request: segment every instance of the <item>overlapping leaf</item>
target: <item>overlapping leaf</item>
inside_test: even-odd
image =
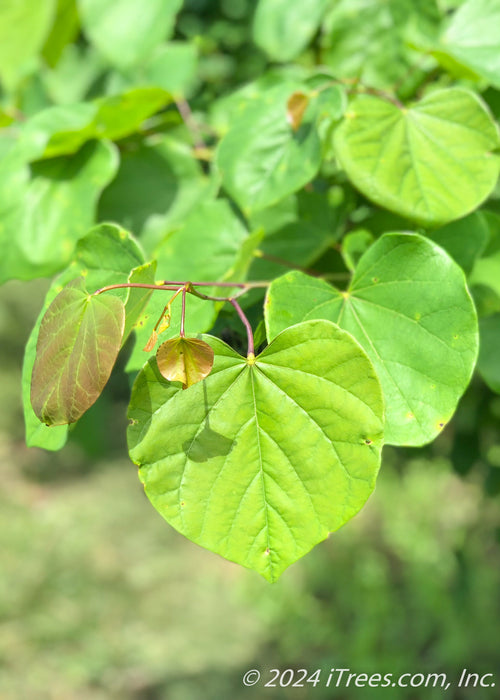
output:
[[[478,361],[478,369],[486,384],[495,392],[500,394],[500,363],[499,359],[500,337],[500,313],[497,313],[480,319],[480,351]]]
[[[500,40],[498,28],[500,24],[500,0],[469,0],[461,5],[452,16],[441,37],[439,46],[434,53],[443,66],[455,74],[464,74],[464,68],[470,70],[466,77],[481,77],[496,87],[500,87]]]
[[[122,301],[115,296],[91,296],[85,289],[82,277],[78,278],[63,289],[49,306],[41,322],[31,383],[31,402],[35,413],[39,419],[48,425],[61,425],[75,422],[97,399],[108,380],[121,345],[125,321],[125,309]]]
[[[217,163],[221,173],[224,187],[247,214],[267,207],[299,189],[316,175],[321,161],[321,144],[313,119],[306,115],[297,131],[292,128],[287,119],[287,103],[291,95],[299,89],[300,85],[283,83],[264,92],[259,99],[251,100],[239,117],[235,119],[229,131],[220,142],[217,152]],[[339,89],[339,109],[342,102]]]
[[[174,25],[175,17],[182,4],[182,0],[150,0],[146,3],[141,0],[77,0],[83,28],[88,38],[109,62],[122,70],[138,65],[152,54],[153,50],[170,35]]]
[[[353,184],[365,195],[377,204],[419,223],[430,226],[442,224],[465,215],[477,207],[494,189],[500,170],[500,158],[496,153],[500,146],[498,128],[480,99],[473,93],[460,88],[452,88],[433,92],[410,108],[401,108],[390,102],[374,96],[359,96],[351,104],[345,120],[336,131],[334,144],[337,157]]]
[[[15,86],[21,76],[27,62],[35,56],[42,47],[49,32],[56,10],[56,0],[45,0],[41,3],[37,0],[2,0],[0,7],[0,79],[10,87]]]
[[[209,179],[204,173],[186,145],[169,137],[157,138],[153,143],[145,143],[132,150],[122,153],[121,163],[117,176],[104,192],[99,205],[99,215],[101,219],[116,221],[140,235],[143,242],[148,251],[152,252],[158,243],[168,232],[177,227],[200,202],[212,194],[213,189]]]
[[[472,375],[478,352],[478,334],[476,312],[465,283],[463,272],[441,248],[419,235],[391,233],[383,236],[364,254],[357,266],[348,291],[341,292],[324,281],[294,271],[274,281],[269,290],[265,309],[267,332],[270,339],[291,324],[314,318],[330,319],[351,333],[365,349],[377,372],[383,389],[386,407],[385,440],[392,444],[421,445],[433,439],[449,420]]]
[[[287,0],[259,0],[255,12],[253,26],[253,37],[256,44],[266,52],[271,59],[281,61],[289,61],[299,54],[307,45],[317,30],[330,0],[312,0],[305,2],[291,3]]]
[[[59,158],[34,164],[31,168],[31,180],[28,181],[29,169],[22,161],[2,171],[3,178],[0,184],[0,214],[2,221],[0,232],[0,247],[2,251],[0,262],[0,282],[13,278],[26,279],[53,274],[61,269],[69,262],[76,243],[94,222],[94,214],[97,199],[101,191],[114,175],[117,167],[117,154],[112,144],[104,143],[87,143],[78,153],[69,158]]]
[[[352,337],[327,321],[314,321],[291,327],[279,335],[254,362],[248,362],[217,338],[203,337],[215,352],[214,370],[205,380],[184,391],[162,378],[154,360],[150,361],[136,379],[130,405],[129,449],[132,458],[140,467],[139,475],[153,504],[168,522],[193,541],[262,574],[270,581],[276,580],[284,569],[343,524],[361,508],[372,491],[379,466],[383,426],[383,408],[380,387],[370,361]]]
[[[92,139],[103,139],[118,140],[137,131],[144,120],[172,101],[169,93],[158,87],[138,87],[116,95],[97,99],[93,101],[68,105],[61,105],[50,107],[38,113],[22,126],[20,137],[20,146],[31,161],[43,158],[51,158],[76,152],[83,144]]]

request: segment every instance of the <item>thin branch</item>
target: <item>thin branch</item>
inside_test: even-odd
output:
[[[187,100],[180,98],[175,101],[178,110],[186,126],[191,133],[196,149],[202,149],[207,150],[208,148],[203,139],[200,127],[194,118],[191,109]]]
[[[186,292],[189,288],[189,283],[182,288],[182,309],[181,314],[180,333],[180,337],[183,338],[185,337],[185,322],[186,300]]]
[[[248,344],[247,355],[248,359],[252,359],[255,357],[254,350],[254,343],[253,332],[250,324],[248,320],[243,311],[238,303],[234,298],[230,298],[228,301],[232,304],[241,320],[245,326],[247,333]]]

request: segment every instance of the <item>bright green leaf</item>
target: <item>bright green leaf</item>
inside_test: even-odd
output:
[[[56,10],[56,0],[3,0],[0,4],[0,78],[8,88],[14,87],[22,75],[23,68],[40,51],[49,32]]]
[[[47,276],[61,269],[70,259],[76,243],[93,223],[97,199],[103,187],[112,179],[117,167],[117,153],[109,143],[87,143],[75,156],[39,162],[31,166],[31,181],[28,180],[29,171],[24,163],[13,167],[0,186],[0,246],[2,253],[0,264],[0,282],[13,278],[30,279],[39,276]]]
[[[176,15],[182,4],[182,0],[149,0],[145,3],[141,0],[77,0],[83,28],[88,38],[110,63],[120,68],[125,69],[138,65],[152,54],[154,49],[172,33]]]
[[[395,84],[402,84],[410,72],[418,74],[418,69],[427,67],[428,61],[419,53],[410,49],[409,44],[428,43],[439,30],[440,14],[435,0],[385,0],[381,3],[370,0],[335,0],[323,23],[321,41],[323,63],[330,68],[338,79],[359,79],[363,85],[393,89]]]
[[[289,325],[305,320],[320,318],[331,320],[352,334],[364,348],[374,365],[383,389],[386,407],[385,440],[389,444],[421,445],[433,439],[450,419],[462,394],[469,383],[477,357],[478,345],[477,317],[462,271],[446,252],[425,238],[416,234],[387,233],[367,250],[359,262],[348,290],[342,293],[324,281],[293,271],[274,281],[269,289],[265,310],[268,338],[272,338]]]
[[[144,368],[135,382],[130,405],[129,450],[151,502],[167,521],[188,538],[275,581],[286,568],[357,513],[373,490],[379,465],[383,428],[383,405],[379,384],[370,361],[352,337],[327,321],[316,321],[291,327],[281,334],[251,363],[214,337],[203,337],[215,352],[214,368],[208,378],[185,391],[162,379],[153,359]]]
[[[253,23],[253,37],[256,44],[267,53],[271,59],[279,61],[289,61],[299,54],[308,44],[316,32],[330,0],[313,0],[291,3],[287,0],[258,0]]]
[[[50,33],[45,42],[42,53],[49,66],[55,66],[59,60],[65,47],[76,39],[79,29],[79,21],[76,0],[57,0],[57,12]]]
[[[195,44],[186,42],[174,41],[161,46],[155,51],[151,59],[142,71],[144,83],[160,87],[178,97],[182,98],[189,96],[197,80],[198,58],[198,50]]]
[[[20,136],[21,142],[18,146],[30,161],[41,158],[52,158],[62,155],[75,153],[86,142],[92,139],[103,139],[118,140],[138,131],[145,119],[158,111],[171,101],[171,96],[162,89],[145,87],[132,89],[117,95],[107,97],[84,103],[53,106],[39,112],[24,125]]]
[[[409,108],[401,108],[390,102],[374,96],[359,96],[351,104],[345,119],[335,134],[335,150],[341,165],[354,185],[365,195],[377,204],[419,223],[432,226],[444,223],[463,216],[474,209],[490,194],[496,183],[500,169],[500,158],[494,153],[500,145],[497,127],[486,108],[476,95],[461,88],[452,88],[434,92]]]
[[[184,224],[170,234],[158,245],[155,256],[158,262],[158,274],[161,279],[187,281],[223,281],[232,274],[233,267],[238,259],[242,247],[248,239],[248,232],[242,222],[235,214],[226,200],[208,201],[200,204],[185,220]]]
[[[435,55],[443,64],[445,68],[449,68],[453,74],[457,72],[453,65],[450,61],[454,61],[459,66],[464,66],[496,87],[500,87],[500,0],[469,0],[458,8],[451,18],[441,37],[439,47],[436,51]]]
[[[34,411],[40,420],[49,425],[61,425],[75,422],[97,399],[108,380],[121,345],[125,319],[124,305],[115,295],[90,296],[85,290],[82,278],[78,278],[63,289],[49,306],[41,322],[31,383],[31,400]]]
[[[224,136],[219,145],[216,158],[221,173],[223,185],[247,215],[275,203],[304,186],[317,174],[321,161],[321,143],[314,122],[306,117],[297,131],[293,130],[287,119],[287,104],[289,97],[301,87],[286,83],[264,92],[261,97],[250,102],[239,118],[235,119],[229,132]]]

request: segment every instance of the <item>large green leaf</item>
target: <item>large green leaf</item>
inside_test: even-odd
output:
[[[352,183],[365,195],[377,204],[419,223],[432,226],[442,224],[465,215],[477,207],[494,189],[500,170],[500,159],[496,153],[500,145],[498,129],[484,105],[476,95],[461,88],[452,88],[434,92],[409,108],[401,108],[390,102],[374,96],[359,96],[351,104],[345,119],[336,132],[334,143],[337,156]]]
[[[31,406],[30,393],[31,380],[40,324],[45,312],[55,297],[68,283],[77,278],[83,277],[87,287],[92,292],[106,285],[123,283],[129,281],[150,283],[154,281],[154,269],[149,265],[145,265],[142,251],[132,237],[125,231],[116,226],[105,224],[96,227],[78,242],[73,261],[53,282],[46,296],[44,304],[26,345],[23,366],[23,403],[27,445],[31,447],[40,447],[51,450],[58,450],[64,445],[67,435],[67,426],[53,426],[49,428],[36,417]],[[126,319],[123,341],[139,319],[149,298],[149,294],[143,290],[132,290],[120,289],[107,292],[119,297],[125,305]]]
[[[253,37],[256,44],[266,52],[271,59],[281,61],[289,61],[299,54],[307,45],[317,30],[330,0],[309,0],[309,2],[301,2],[291,3],[287,0],[258,0],[253,23]]]
[[[215,337],[203,336],[216,355],[211,375],[185,391],[163,379],[152,359],[139,375],[134,386],[130,405],[129,450],[151,502],[168,522],[188,538],[275,581],[283,570],[359,511],[372,491],[379,466],[383,427],[383,406],[380,388],[373,367],[361,348],[349,335],[325,320],[300,324],[283,332],[253,362],[245,359]]]
[[[176,15],[182,4],[182,0],[149,0],[145,3],[141,0],[78,0],[78,4],[83,28],[88,38],[110,63],[123,69],[138,65],[145,59],[149,57],[156,46],[166,39],[172,31]]]
[[[441,248],[418,234],[389,233],[383,236],[364,254],[357,266],[348,290],[343,293],[324,281],[294,271],[274,281],[269,290],[265,308],[266,323],[269,340],[289,325],[305,320],[320,318],[331,320],[352,334],[364,348],[372,361],[380,379],[386,404],[385,441],[390,444],[421,445],[433,439],[449,420],[472,375],[478,351],[478,334],[476,313],[461,269]]]
[[[40,420],[49,425],[61,425],[75,422],[97,399],[108,380],[121,345],[125,321],[125,309],[122,301],[113,295],[91,296],[85,289],[82,278],[78,278],[65,287],[56,297],[45,313],[40,326],[31,383],[31,400],[34,411]]]
[[[464,66],[496,87],[500,87],[500,0],[469,0],[458,8],[451,18],[441,37],[439,45],[434,54],[445,68],[449,68],[455,74],[458,68]]]
[[[307,113],[299,129],[295,132],[287,119],[287,101],[300,85],[285,83],[265,91],[259,99],[251,100],[240,116],[234,120],[231,128],[221,141],[217,151],[217,164],[220,170],[224,187],[240,206],[246,215],[275,203],[304,186],[317,174],[321,161],[321,144],[314,122],[314,118]],[[342,101],[339,90],[339,114],[332,116],[339,119]]]
[[[0,79],[10,88],[14,86],[22,75],[23,69],[29,60],[35,57],[42,46],[49,32],[54,17],[57,4],[55,0],[3,0],[0,4]]]
[[[0,184],[0,215],[2,222],[0,230],[0,247],[2,251],[0,262],[0,283],[12,278],[29,279],[39,276],[47,276],[61,269],[70,259],[76,243],[94,222],[94,213],[97,199],[103,187],[110,181],[117,169],[117,154],[114,147],[107,143],[88,142],[74,157],[58,158],[33,164],[31,168],[31,180],[28,182],[29,170],[23,162],[12,167]]]

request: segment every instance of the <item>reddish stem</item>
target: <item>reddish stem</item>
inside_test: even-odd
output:
[[[188,282],[182,289],[182,310],[181,314],[180,333],[180,337],[183,338],[185,337],[185,321],[186,299],[186,291],[189,286]]]
[[[227,299],[232,305],[235,309],[238,315],[245,326],[247,332],[248,346],[247,353],[247,357],[254,358],[254,343],[253,332],[250,324],[248,320],[243,311],[238,303],[234,298]]]

